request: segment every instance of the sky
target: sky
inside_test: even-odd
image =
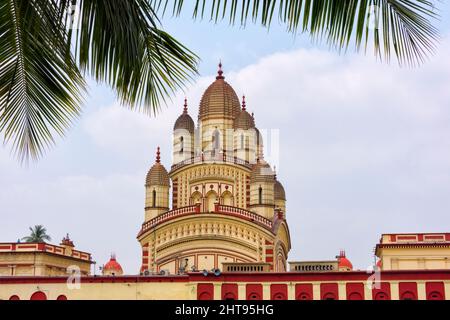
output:
[[[254,112],[257,127],[278,137],[278,154],[265,150],[268,157],[276,162],[278,177],[285,187],[287,199],[287,217],[293,246],[288,261],[332,259],[343,249],[356,269],[365,269],[373,263],[373,250],[382,233],[433,232],[450,232],[450,37],[450,6],[442,1],[440,5],[442,21],[437,23],[442,37],[436,53],[420,69],[401,68],[393,61],[389,64],[377,61],[370,52],[340,54],[323,45],[311,43],[307,36],[288,34],[283,27],[276,24],[269,30],[250,24],[244,29],[237,26],[231,27],[225,22],[216,25],[207,21],[192,21],[188,14],[180,18],[165,17],[162,21],[164,28],[200,56],[199,77],[182,92],[177,92],[155,118],[128,110],[117,103],[115,95],[109,88],[91,81],[82,116],[64,137],[38,161],[23,167],[11,154],[9,145],[0,146],[0,242],[14,241],[28,234],[28,226],[44,224],[56,245],[68,233],[79,250],[91,252],[98,266],[106,262],[113,252],[127,274],[136,274],[140,268],[141,252],[136,236],[144,219],[144,183],[146,173],[154,162],[156,146],[161,146],[163,164],[169,169],[171,162],[171,137],[173,124],[182,110],[183,100],[187,96],[191,116],[196,120],[201,94],[215,78],[218,60],[222,60],[226,79],[240,96],[245,93],[248,111]]]

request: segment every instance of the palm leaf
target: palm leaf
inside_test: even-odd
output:
[[[13,141],[14,151],[21,160],[26,160],[39,157],[45,148],[54,143],[54,134],[63,135],[66,129],[80,112],[81,92],[84,87],[84,82],[70,53],[67,36],[62,25],[58,23],[58,9],[51,1],[45,0],[22,1],[18,0],[5,0],[0,3],[0,132],[4,133],[5,142]]]
[[[229,0],[217,1],[195,0],[192,5],[193,18],[208,18],[215,22],[227,18],[231,24],[238,23],[244,27],[249,19],[266,27],[270,27],[274,17],[278,17],[278,21],[286,25],[289,32],[298,32],[309,33],[314,40],[325,40],[329,45],[340,50],[348,48],[352,42],[358,51],[363,45],[366,50],[371,42],[376,56],[389,61],[393,50],[400,64],[405,64],[413,66],[421,64],[434,50],[438,36],[438,32],[431,22],[438,17],[432,1],[424,0],[254,0]],[[151,4],[163,12],[171,11],[173,15],[180,15],[186,3],[184,0],[154,0]]]
[[[82,69],[90,74],[99,81],[107,83],[116,90],[122,103],[149,113],[156,112],[162,102],[177,89],[181,87],[196,74],[198,57],[176,40],[160,29],[158,17],[147,0],[80,0],[80,27],[76,35],[78,61]]]

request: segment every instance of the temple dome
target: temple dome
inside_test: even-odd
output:
[[[157,155],[155,164],[151,167],[147,174],[146,179],[146,186],[154,185],[165,186],[169,186],[170,184],[170,180],[169,175],[167,171],[164,166],[160,163],[160,149],[158,146],[157,151]]]
[[[112,254],[110,259],[103,267],[103,274],[106,275],[122,275],[123,273],[123,271],[121,265],[118,263],[114,254]]]
[[[286,200],[285,191],[283,185],[277,180],[275,181],[274,190],[274,196],[275,200]]]
[[[274,172],[266,161],[262,159],[259,159],[255,165],[253,167],[251,172],[250,179],[251,183],[260,182],[269,182],[274,181],[275,177],[275,173]]]
[[[222,64],[219,64],[219,70],[216,79],[206,90],[201,98],[198,117],[200,121],[210,118],[221,118],[234,120],[241,111],[239,100],[237,95],[233,88],[224,80],[223,72],[221,68]]]
[[[243,96],[242,105],[242,109],[236,117],[234,121],[233,126],[235,130],[239,129],[246,130],[253,128],[255,128],[255,122],[253,117],[246,111],[245,96]]]
[[[345,251],[341,251],[339,256],[338,257],[338,265],[339,271],[349,271],[353,270],[353,266],[349,259],[346,258],[346,256]]]
[[[187,100],[185,99],[184,109],[182,114],[178,117],[174,125],[174,131],[177,130],[181,129],[186,130],[190,133],[194,133],[195,127],[194,121],[188,113],[187,106]]]

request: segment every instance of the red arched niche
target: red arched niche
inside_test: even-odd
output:
[[[204,284],[200,283],[202,284],[198,284],[197,289],[197,299],[200,300],[213,300],[214,294],[214,289],[213,284]]]
[[[36,291],[38,292],[35,292],[31,295],[30,300],[47,300],[47,297],[45,293],[41,291]]]
[[[386,282],[379,282],[373,284],[372,293],[373,300],[390,300],[390,283]]]
[[[322,283],[320,286],[321,299],[324,300],[338,300],[338,287],[337,283]]]
[[[312,300],[313,298],[313,288],[312,284],[306,283],[308,284],[296,284],[295,288],[295,292],[296,300]]]
[[[399,284],[399,294],[400,300],[417,300],[417,283],[413,282],[402,282],[400,283]]]
[[[246,294],[247,300],[262,300],[262,285],[260,284],[247,284],[246,287]]]
[[[223,283],[225,284],[222,284],[221,292],[222,296],[222,300],[237,300],[238,298],[238,288],[237,284]]]
[[[364,284],[362,283],[348,283],[347,282],[346,287],[347,300],[364,300]]]
[[[20,297],[17,295],[13,295],[8,299],[11,300],[20,300]]]
[[[287,285],[285,284],[272,284],[270,288],[271,292],[271,299],[274,300],[287,300]]]
[[[445,294],[444,283],[442,282],[427,282],[426,285],[426,294],[427,300],[445,300]]]

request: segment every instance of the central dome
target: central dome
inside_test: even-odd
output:
[[[222,65],[220,64],[217,78],[206,90],[201,98],[199,110],[199,119],[200,121],[212,118],[221,118],[234,120],[241,110],[239,100],[237,95],[233,88],[225,81],[225,77],[223,76]]]

